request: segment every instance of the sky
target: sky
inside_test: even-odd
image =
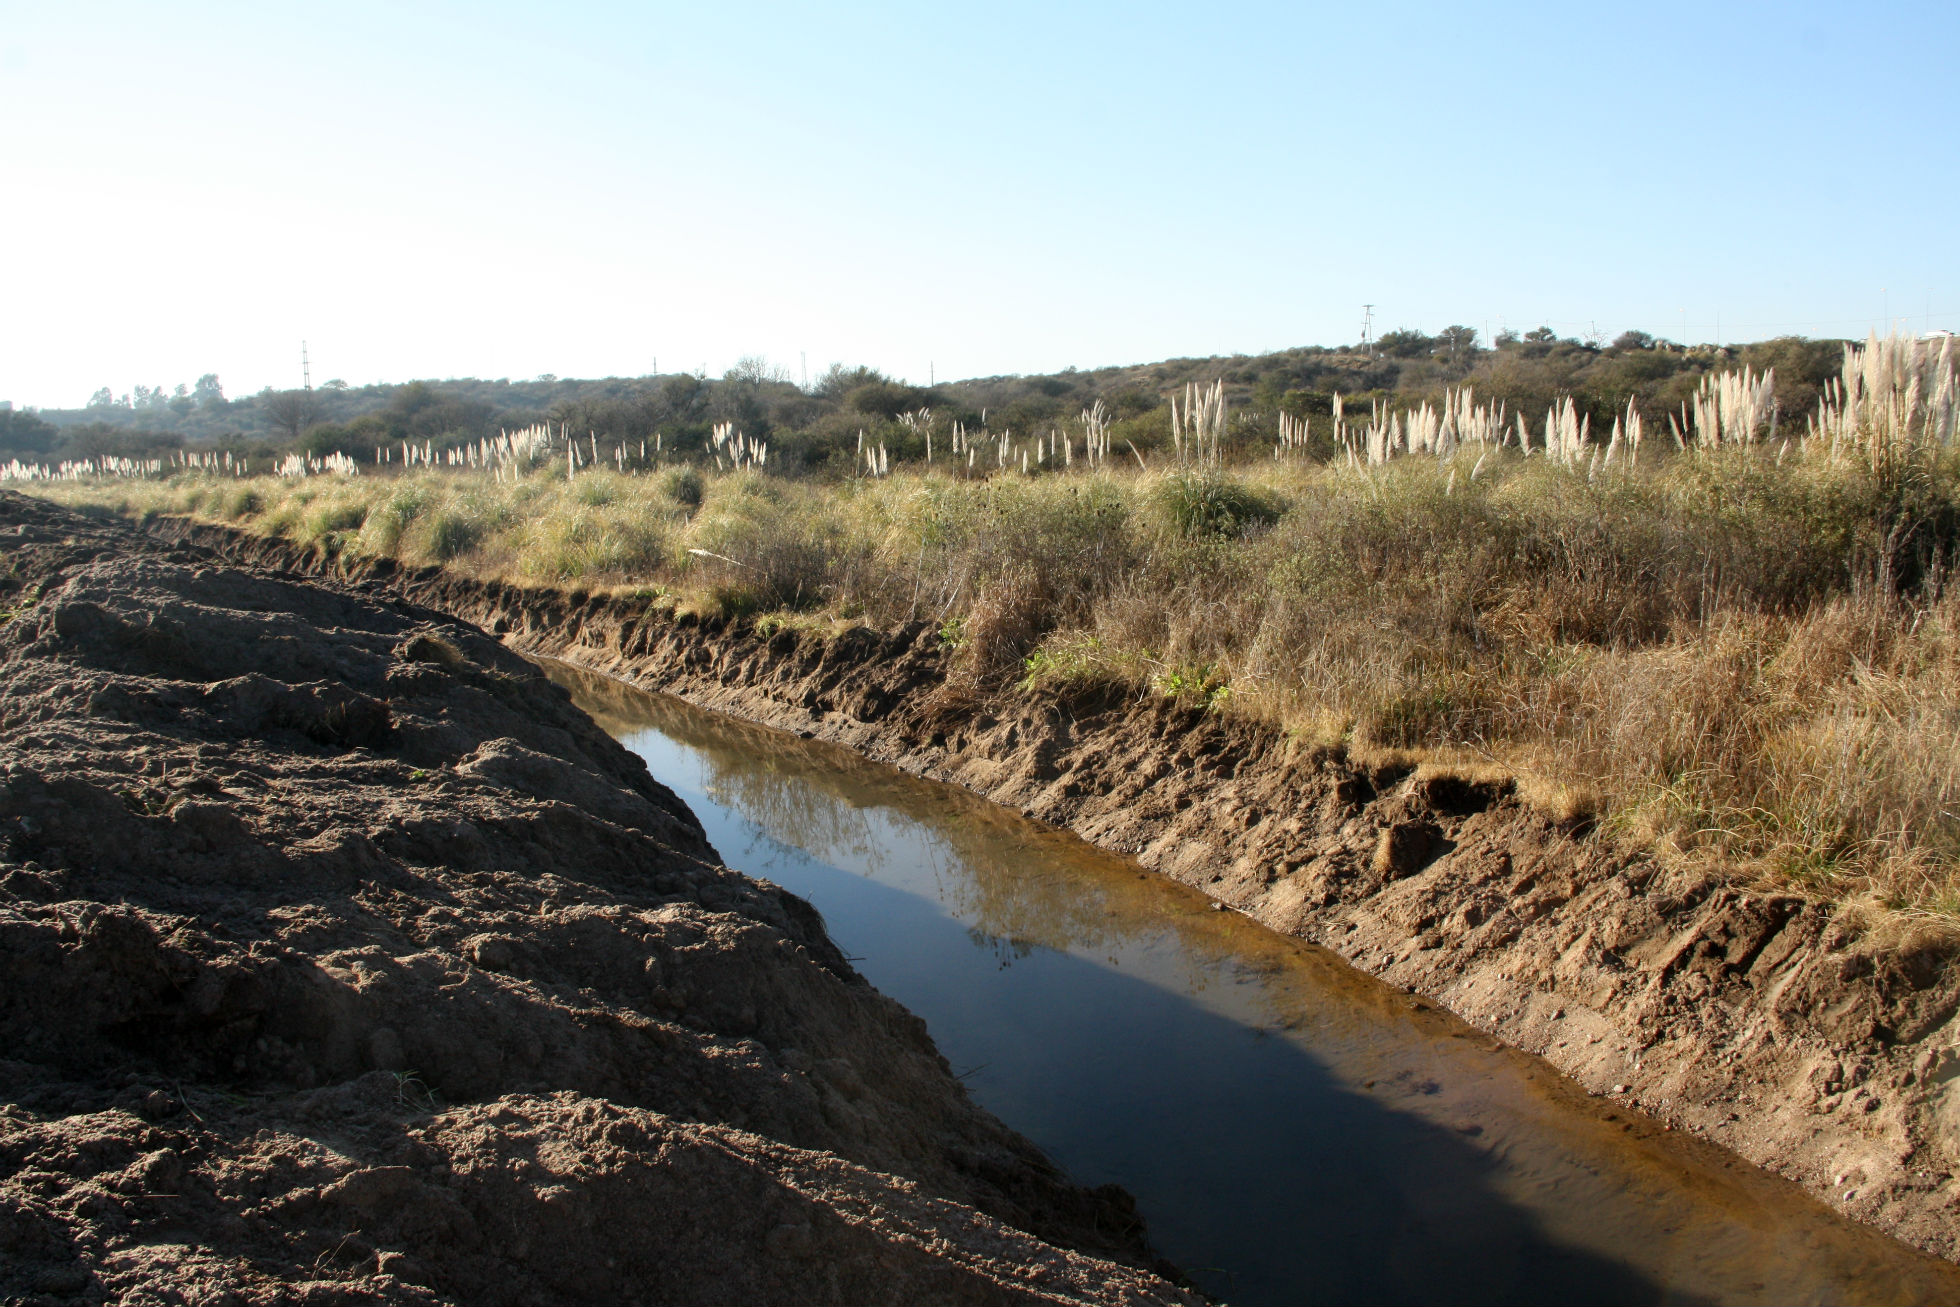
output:
[[[1374,329],[1554,330],[1609,339],[1629,327],[1692,342],[1960,327],[1960,181],[1954,127],[1960,4],[1501,4],[778,4],[102,3],[0,3],[0,401],[78,407],[99,387],[174,386],[215,371],[231,395],[299,385],[304,340],[314,382],[720,372],[760,354],[797,380],[841,361],[923,381],[1357,341],[1370,303]]]

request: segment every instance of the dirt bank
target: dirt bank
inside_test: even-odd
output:
[[[1358,765],[1338,750],[1308,747],[1258,724],[1118,691],[966,701],[945,692],[948,654],[926,626],[826,635],[677,619],[642,602],[524,590],[385,563],[345,565],[327,554],[167,519],[152,530],[298,571],[402,593],[485,626],[515,648],[565,658],[730,713],[840,743],[918,774],[955,782],[1137,859],[1281,930],[1328,946],[1361,968],[1438,1002],[1499,1039],[1537,1054],[1594,1092],[1614,1095],[1801,1183],[1842,1210],[1941,1256],[1960,1259],[1960,1025],[1960,972],[1950,935],[1865,923],[1857,914],[1648,859],[1529,808],[1506,786]]]
[[[1027,1143],[972,1105],[916,1019],[859,979],[802,900],[725,868],[687,808],[520,658],[474,629],[411,603],[221,565],[210,553],[0,493],[0,1300],[123,1302],[1189,1302],[1149,1271],[1134,1215],[1120,1194],[1074,1188]]]

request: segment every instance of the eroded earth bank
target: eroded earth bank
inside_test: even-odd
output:
[[[1960,973],[1950,931],[1880,919],[1645,856],[1531,808],[1504,781],[1478,783],[1401,766],[1363,765],[1339,749],[1306,746],[1269,727],[1110,687],[1061,696],[964,694],[948,678],[952,658],[931,629],[759,632],[747,623],[693,622],[638,600],[523,590],[379,561],[350,561],[218,528],[162,519],[151,531],[329,580],[403,595],[475,622],[516,648],[569,660],[720,710],[838,743],[919,774],[958,783],[1190,884],[1278,930],[1326,945],[1359,967],[1437,1002],[1507,1043],[1536,1053],[1595,1093],[1612,1094],[1799,1182],[1837,1209],[1950,1259],[1960,1254],[1960,1026]]]
[[[372,587],[325,586],[221,562],[209,551],[0,493],[0,1300],[129,1303],[1194,1302],[1157,1275],[1124,1195],[1073,1187],[1028,1144],[971,1103],[916,1019],[862,982],[802,900],[724,867],[688,810],[528,664],[477,630]]]

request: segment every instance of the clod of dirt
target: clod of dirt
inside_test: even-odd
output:
[[[1372,859],[1375,875],[1384,880],[1397,880],[1414,874],[1430,862],[1447,847],[1441,829],[1431,822],[1406,820],[1396,822],[1384,828],[1378,837]]]
[[[970,1103],[917,1020],[855,976],[807,903],[725,868],[686,808],[552,686],[494,640],[430,610],[223,565],[208,553],[0,493],[0,827],[0,1301],[313,1302],[1191,1302],[1151,1271],[1133,1211],[1117,1196],[1071,1186],[1033,1148]]]

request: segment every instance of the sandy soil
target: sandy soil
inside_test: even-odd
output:
[[[1846,1213],[1949,1259],[1960,1259],[1960,972],[1952,936],[1669,865],[1533,810],[1504,783],[1476,784],[1398,767],[1370,767],[1260,725],[1118,690],[982,699],[950,692],[947,653],[925,625],[821,635],[674,618],[638,602],[509,587],[384,563],[345,567],[330,555],[167,520],[152,529],[317,575],[396,591],[476,622],[515,648],[570,660],[716,709],[841,744],[919,774],[958,783],[1191,884],[1276,929],[1327,945],[1361,968],[1437,1002],[1511,1045],[1536,1053],[1594,1093],[1612,1095],[1802,1184]]]
[[[208,552],[0,493],[0,1301],[152,1303],[1192,1302],[1155,1274],[1124,1195],[1073,1187],[1026,1142],[972,1105],[916,1019],[858,978],[801,899],[725,868],[684,806],[525,662],[477,630],[373,588],[322,586],[222,564]]]

